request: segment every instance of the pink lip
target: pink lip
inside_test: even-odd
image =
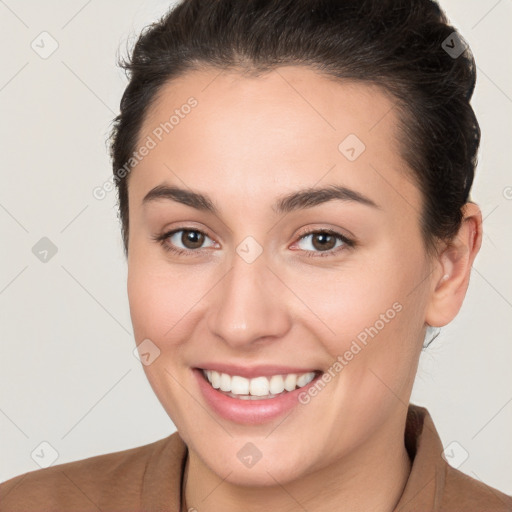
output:
[[[250,367],[246,366],[238,366],[221,363],[205,363],[197,366],[203,369],[216,371],[220,373],[225,373],[231,376],[241,376],[247,378],[253,378],[261,376],[265,376],[282,375],[294,373],[298,375],[315,371],[319,369],[291,367],[276,365],[258,365]]]
[[[258,400],[244,400],[230,397],[213,388],[203,375],[202,370],[198,368],[192,369],[198,384],[199,388],[206,402],[214,412],[223,418],[236,423],[253,425],[266,423],[279,417],[287,413],[297,405],[301,405],[298,399],[301,393],[307,392],[308,388],[314,385],[321,375],[317,375],[308,385],[290,392],[284,393],[274,398]],[[300,370],[296,372],[287,368],[284,372],[276,371],[266,374],[271,375],[282,373],[305,373],[308,371]],[[240,375],[240,373],[231,373],[232,370],[224,372],[233,375]],[[254,376],[262,376],[265,374],[255,372]],[[206,367],[209,369],[215,369],[211,367]],[[268,370],[269,367],[264,367]]]

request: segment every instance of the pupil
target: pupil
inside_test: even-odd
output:
[[[325,250],[332,249],[334,246],[333,241],[335,242],[334,236],[329,234],[324,233],[320,233],[313,236],[313,244],[316,249]],[[319,240],[319,244],[315,243]]]
[[[204,235],[196,231],[184,230],[182,236],[182,243],[188,248],[200,248],[204,241]]]

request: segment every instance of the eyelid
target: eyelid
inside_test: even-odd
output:
[[[293,247],[306,237],[318,234],[328,234],[343,242],[342,245],[325,251],[319,251],[301,250],[308,257],[334,257],[340,252],[350,249],[356,246],[356,242],[354,238],[350,238],[336,229],[323,227],[313,228],[309,227],[301,230],[297,236],[297,241],[292,244]]]
[[[311,224],[306,227],[298,230],[296,237],[300,238],[306,235],[314,233],[325,232],[330,233],[334,235],[339,236],[345,239],[349,242],[355,243],[356,239],[355,235],[348,230],[337,227],[330,227],[323,224],[311,225]]]
[[[344,239],[348,243],[355,243],[355,236],[351,234],[345,234],[344,230],[340,228],[335,228],[323,226],[311,227],[311,225],[305,228],[300,229],[296,236],[299,239],[305,236],[320,233],[330,233],[331,235],[338,236]]]
[[[151,239],[159,243],[162,247],[166,251],[181,255],[194,256],[198,256],[202,254],[209,248],[189,249],[183,249],[168,243],[168,239],[175,234],[181,231],[194,231],[202,234],[214,242],[215,245],[219,243],[211,236],[209,234],[207,230],[194,226],[184,225],[178,227],[165,230],[160,234],[152,235]]]

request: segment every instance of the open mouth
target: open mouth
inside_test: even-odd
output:
[[[253,378],[246,378],[241,376],[218,372],[214,370],[200,369],[202,374],[205,379],[212,387],[226,396],[237,399],[244,400],[264,400],[278,397],[306,386],[312,382],[317,377],[322,374],[322,371],[316,370],[299,374],[293,373],[268,376],[261,376]]]

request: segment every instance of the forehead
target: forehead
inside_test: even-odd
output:
[[[229,142],[233,141],[237,133],[242,141],[256,134],[261,138],[268,133],[268,142],[275,141],[275,146],[284,141],[290,142],[293,136],[302,136],[302,142],[330,139],[336,140],[348,133],[354,133],[370,144],[375,137],[371,133],[379,124],[381,129],[375,132],[376,137],[382,129],[388,133],[395,131],[396,120],[395,100],[383,89],[373,84],[344,80],[335,80],[304,66],[287,66],[256,76],[233,71],[229,72],[210,68],[188,72],[162,86],[157,93],[145,117],[141,131],[141,135],[151,132],[171,120],[172,130],[167,133],[176,139],[180,132],[185,136],[188,128],[196,133],[203,128],[205,135],[221,137],[229,134]],[[192,109],[186,105],[192,100],[197,104]]]
[[[405,179],[407,168],[400,154],[398,139],[398,113],[393,98],[376,85],[347,81],[335,81],[305,67],[287,66],[257,77],[213,69],[193,70],[162,86],[146,115],[139,135],[138,148],[151,139],[153,147],[130,174],[130,197],[137,195],[139,200],[150,188],[164,181],[205,190],[213,189],[229,194],[231,183],[236,182],[236,193],[266,196],[276,187],[286,192],[307,185],[338,183],[354,188],[379,189],[385,184],[401,194],[418,195],[411,183]]]

